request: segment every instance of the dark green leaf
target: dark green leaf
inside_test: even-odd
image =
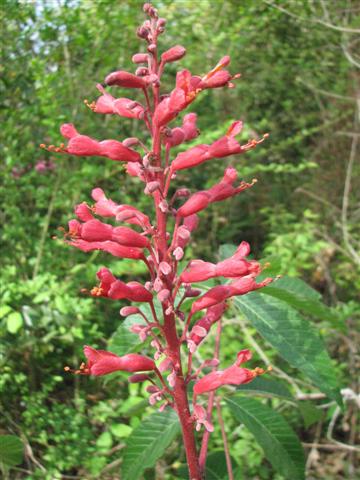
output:
[[[223,450],[216,450],[218,451],[213,451],[208,454],[206,462],[206,480],[224,480],[228,478],[226,462],[225,453]]]
[[[0,435],[0,462],[7,466],[13,466],[17,465],[21,463],[23,459],[23,446],[22,442],[19,437],[12,435]]]
[[[337,316],[335,312],[322,303],[321,299],[321,295],[300,279],[289,277],[283,277],[262,290],[262,293],[275,297],[287,303],[293,307],[316,317],[326,320],[336,320]]]
[[[318,388],[341,405],[341,397],[337,389],[337,377],[323,343],[317,332],[313,329],[310,323],[304,319],[293,309],[287,304],[276,299],[257,292],[253,292],[244,296],[240,296],[235,299],[235,304],[263,337],[275,348],[284,359],[307,375]]]
[[[153,466],[158,458],[163,454],[165,450],[179,433],[180,429],[178,418],[175,412],[167,408],[164,412],[157,412],[144,419],[141,424],[137,427],[127,439],[126,446],[124,453],[122,468],[122,480],[134,480],[139,478],[144,470]]]
[[[238,390],[257,395],[267,395],[274,396],[287,399],[288,400],[294,400],[290,392],[284,384],[275,380],[271,380],[267,378],[261,377],[257,377],[249,383],[241,385],[237,388]]]
[[[235,418],[244,424],[254,436],[264,451],[265,455],[275,469],[287,479],[296,480],[300,480],[304,479],[305,460],[303,450],[301,444],[296,435],[286,421],[280,414],[256,400],[238,395],[226,399],[227,404]]]
[[[299,404],[299,409],[303,417],[304,421],[305,428],[309,427],[321,419],[323,415],[323,412],[310,402],[306,401],[300,401]]]

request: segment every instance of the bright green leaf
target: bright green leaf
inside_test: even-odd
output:
[[[131,433],[133,429],[129,426],[125,424],[115,424],[110,427],[111,433],[115,436],[119,438],[123,438],[128,437]]]
[[[304,480],[305,460],[304,453],[300,442],[296,435],[286,421],[280,414],[258,401],[247,397],[236,395],[231,397],[226,398],[226,403],[232,413],[237,420],[243,423],[254,436],[261,447],[263,448],[265,455],[275,469],[287,479],[296,480]]]
[[[157,412],[144,419],[141,423],[132,433],[128,439],[126,448],[124,452],[122,468],[122,480],[133,480],[139,478],[144,470],[153,466],[158,458],[164,453],[165,449],[169,446],[180,431],[180,427],[177,415],[174,411],[168,409],[163,412]]]
[[[8,315],[6,319],[7,329],[9,333],[16,334],[23,324],[23,319],[20,313],[18,312],[13,312]]]
[[[96,446],[102,449],[107,449],[111,448],[112,444],[113,444],[113,440],[111,435],[110,432],[106,431],[99,436],[96,442]]]

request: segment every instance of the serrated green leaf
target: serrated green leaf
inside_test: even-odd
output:
[[[252,292],[247,295],[236,297],[235,304],[263,337],[277,350],[279,354],[293,366],[302,371],[317,387],[340,405],[343,404],[337,386],[337,377],[322,340],[309,322],[303,318],[287,304],[275,298],[256,292]]]
[[[22,326],[23,324],[23,319],[20,313],[18,312],[11,312],[6,318],[6,323],[8,332],[12,334],[16,334]]]
[[[243,423],[254,436],[257,441],[264,451],[265,455],[274,468],[287,479],[296,480],[303,480],[305,473],[305,456],[300,442],[296,435],[286,421],[280,414],[258,401],[250,398],[237,395],[226,398],[226,403],[232,413],[237,420]]]
[[[268,295],[275,297],[287,303],[293,307],[316,317],[326,320],[334,320],[338,319],[337,313],[322,303],[321,299],[321,295],[300,279],[289,277],[284,277],[264,288],[261,292]]]
[[[23,444],[19,437],[12,435],[0,435],[0,462],[9,467],[17,465],[21,463],[23,459]]]
[[[255,377],[250,383],[241,385],[237,387],[237,390],[257,395],[261,395],[274,396],[282,398],[289,400],[294,400],[290,392],[286,386],[282,383],[275,380],[271,380],[267,378],[261,377]]]
[[[180,431],[180,425],[176,414],[173,410],[167,409],[163,412],[157,412],[144,419],[141,424],[137,427],[127,439],[123,457],[122,472],[122,480],[133,480],[139,478],[144,470],[153,466],[157,460],[171,443]]]

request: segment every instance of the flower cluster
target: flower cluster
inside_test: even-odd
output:
[[[122,140],[96,140],[79,132],[71,123],[63,124],[60,130],[67,144],[41,146],[51,152],[81,156],[100,156],[125,163],[127,173],[144,183],[144,193],[153,199],[155,215],[154,220],[134,206],[118,203],[108,198],[99,187],[92,191],[93,204],[83,202],[75,207],[76,218],[69,222],[64,241],[85,252],[100,250],[118,258],[128,258],[145,262],[149,277],[145,284],[134,281],[126,283],[119,279],[107,268],[100,268],[97,274],[100,283],[90,291],[90,295],[148,304],[151,317],[147,316],[141,305],[121,308],[121,315],[141,314],[145,324],[133,325],[132,330],[144,342],[149,336],[154,350],[154,361],[145,355],[131,354],[120,357],[113,353],[85,346],[84,351],[87,361],[75,373],[93,375],[104,375],[117,371],[133,372],[129,382],[149,382],[150,403],[176,409],[180,419],[191,478],[200,478],[199,466],[193,458],[196,451],[194,428],[212,430],[211,420],[199,397],[214,391],[225,385],[237,385],[251,381],[255,376],[265,372],[261,369],[250,370],[239,366],[250,359],[252,354],[247,350],[241,350],[234,365],[218,371],[219,360],[217,354],[195,369],[192,362],[192,355],[210,332],[214,324],[219,325],[230,298],[267,286],[273,279],[256,280],[262,269],[258,261],[247,259],[250,252],[250,245],[243,240],[232,256],[218,263],[193,260],[184,266],[180,262],[184,256],[186,247],[198,225],[200,212],[211,205],[239,194],[255,184],[238,181],[238,173],[233,166],[226,166],[223,178],[209,189],[191,193],[188,189],[172,186],[181,170],[197,167],[205,162],[244,153],[263,141],[267,135],[241,144],[236,138],[242,130],[242,121],[233,121],[226,134],[211,144],[198,144],[187,149],[184,144],[195,139],[200,133],[196,125],[197,117],[195,113],[187,113],[177,125],[170,125],[204,90],[225,87],[234,88],[233,81],[240,76],[229,72],[230,57],[225,56],[205,75],[192,75],[187,69],[177,72],[175,88],[169,92],[160,92],[165,64],[181,60],[186,53],[185,47],[177,45],[160,54],[158,50],[158,38],[165,30],[165,21],[151,4],[145,4],[144,8],[147,18],[137,31],[138,37],[146,42],[146,50],[131,57],[137,67],[134,73],[121,70],[110,73],[97,88],[102,96],[93,102],[85,101],[86,105],[95,113],[131,118],[141,122],[151,138],[151,143],[135,137]],[[204,292],[192,284],[218,278],[229,279],[226,283],[218,285]],[[119,88],[142,94],[142,99],[117,98],[107,91],[112,86],[114,95]],[[189,383],[194,380],[192,409],[188,397]],[[173,147],[178,147],[182,150],[175,156],[171,154]],[[211,372],[201,376],[204,368],[212,368]],[[117,226],[105,222],[110,218]],[[199,319],[198,312],[207,310]],[[194,299],[190,308],[187,299]],[[185,352],[188,360],[186,365],[183,358]]]

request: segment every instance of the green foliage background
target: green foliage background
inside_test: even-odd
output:
[[[127,177],[117,163],[98,158],[55,157],[37,148],[40,143],[60,143],[59,124],[72,121],[80,131],[99,139],[146,135],[136,121],[95,115],[83,105],[83,99],[96,99],[95,84],[113,69],[133,69],[130,56],[143,48],[133,31],[142,20],[141,1],[40,0],[30,1],[2,0],[1,7],[2,60],[1,64],[2,162],[2,271],[0,319],[0,381],[1,403],[0,433],[18,435],[26,446],[24,462],[3,474],[15,479],[118,478],[124,440],[149,409],[142,387],[127,385],[126,376],[114,375],[104,380],[74,377],[63,373],[63,365],[79,365],[83,343],[104,347],[121,322],[117,306],[85,297],[79,290],[93,286],[98,267],[110,262],[104,254],[83,254],[52,238],[71,217],[74,204],[89,200],[92,187],[99,186],[120,203],[136,203],[140,209],[151,209],[138,182]],[[341,379],[341,387],[360,392],[355,373],[359,365],[359,194],[359,123],[356,99],[360,92],[356,52],[360,36],[325,25],[338,25],[349,29],[359,27],[358,7],[351,1],[324,2],[276,2],[280,9],[260,0],[189,1],[158,1],[159,13],[168,20],[167,34],[162,38],[164,49],[178,42],[187,48],[187,56],[177,65],[169,66],[162,90],[171,90],[177,67],[188,68],[195,74],[205,73],[225,54],[232,55],[231,71],[243,73],[234,90],[206,91],[191,108],[199,114],[200,143],[208,143],[220,136],[235,118],[245,120],[244,140],[268,131],[271,137],[255,150],[237,159],[235,163],[243,179],[258,178],[257,186],[230,201],[214,205],[200,216],[202,221],[191,248],[192,256],[215,261],[220,245],[250,241],[256,258],[266,258],[272,263],[272,273],[301,277],[322,294],[325,302],[339,312],[336,318],[313,320],[324,337]],[[312,393],[303,378],[278,357],[237,312],[229,315],[224,341],[223,358],[228,365],[235,352],[255,342],[304,392]],[[248,432],[226,417],[232,454],[240,469],[239,478],[269,479],[277,477]],[[276,403],[305,444],[330,442],[326,435],[336,406],[318,409],[312,401],[298,409]],[[353,478],[358,464],[354,451],[319,449],[319,457],[308,464],[311,478]],[[227,161],[219,161],[182,173],[180,182],[194,190],[207,188],[220,179]],[[155,469],[147,471],[146,478],[178,478],[184,456],[176,440]],[[356,443],[356,404],[350,401],[336,419],[332,437],[344,443]],[[144,279],[144,271],[131,261],[112,262],[113,269],[125,279]],[[57,168],[40,174],[34,167],[41,160],[52,160]],[[211,445],[214,452],[222,446],[218,426]],[[202,354],[211,353],[211,340]],[[262,361],[255,356],[254,365]]]

